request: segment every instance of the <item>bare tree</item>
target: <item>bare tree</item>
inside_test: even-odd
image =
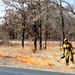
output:
[[[9,10],[11,8],[14,9],[14,11],[17,11],[18,15],[17,16],[21,18],[20,22],[22,22],[20,24],[22,23],[21,29],[22,29],[22,47],[24,47],[24,40],[25,39],[24,36],[25,36],[24,34],[25,34],[25,26],[26,26],[26,13],[28,12],[26,11],[26,5],[27,3],[26,3],[27,1],[26,0],[25,1],[24,0],[15,0],[14,2],[13,0],[7,0],[7,1],[6,0],[3,0],[6,5],[9,6],[10,8],[8,8]],[[9,23],[11,19],[9,20]],[[13,19],[12,21],[14,21]],[[14,19],[14,18],[13,18]]]
[[[62,4],[62,0],[60,0],[60,12],[61,18],[62,24],[61,22],[62,26],[62,38],[64,44],[65,33],[64,32],[64,20],[63,13]]]
[[[41,17],[40,15],[39,25],[39,29],[40,29],[39,34],[40,36],[39,35],[40,41],[40,51],[42,48],[42,26],[41,21]],[[41,14],[41,1],[39,0],[39,14]]]

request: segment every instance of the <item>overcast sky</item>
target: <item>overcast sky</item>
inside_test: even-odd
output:
[[[5,10],[5,6],[2,1],[3,0],[0,0],[0,18],[2,15],[3,17],[5,13],[4,10]]]
[[[1,21],[1,17],[5,15],[5,11],[4,13],[5,9],[5,6],[2,1],[3,0],[0,0],[0,23]],[[64,0],[67,2],[72,3],[70,4],[75,5],[75,0]]]

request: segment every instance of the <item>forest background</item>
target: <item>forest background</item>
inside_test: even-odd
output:
[[[75,21],[74,13],[75,15],[74,9],[74,5],[71,5],[71,3],[69,3],[63,0],[14,0],[16,1],[12,0],[3,0],[4,4],[6,5],[5,10],[5,16],[3,16],[3,22],[0,26],[0,39],[13,39],[22,40],[22,46],[24,46],[24,40],[34,40],[35,47],[36,45],[37,40],[41,41],[40,42],[40,46],[42,46],[42,40],[45,41],[45,45],[47,40],[58,40],[63,41],[64,37],[68,37],[70,40],[74,40],[75,38],[75,30],[74,32],[75,27],[75,23],[74,19]]]

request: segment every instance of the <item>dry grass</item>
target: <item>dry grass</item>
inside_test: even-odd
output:
[[[70,66],[69,67],[65,66],[65,59],[60,60],[61,54],[62,56],[62,51],[60,49],[60,44],[58,43],[48,43],[47,46],[47,51],[46,49],[40,50],[39,51],[39,47],[36,53],[33,53],[34,48],[33,45],[34,44],[25,44],[25,47],[23,48],[22,49],[21,45],[11,45],[13,46],[7,45],[1,45],[0,48],[0,65],[12,66],[16,67],[25,68],[32,68],[36,69],[49,70],[53,71],[64,72],[75,73],[75,63],[73,66],[71,62],[70,61]]]

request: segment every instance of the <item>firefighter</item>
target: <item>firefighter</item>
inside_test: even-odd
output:
[[[68,38],[65,38],[64,41],[64,43],[62,47],[63,49],[63,53],[65,56],[66,66],[70,65],[69,64],[69,61],[70,59],[73,64],[74,62],[74,56],[73,58],[74,52],[72,44],[68,41]]]

